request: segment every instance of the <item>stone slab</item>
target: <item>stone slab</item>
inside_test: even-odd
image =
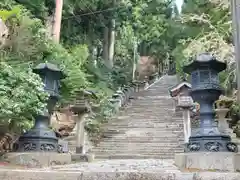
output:
[[[195,153],[180,153],[175,155],[175,165],[181,170],[190,170],[203,171],[201,170],[210,171],[215,171],[230,172],[234,172],[239,170],[240,161],[240,155],[235,153],[225,152],[197,152]]]
[[[66,171],[58,172],[54,171],[32,170],[18,170],[0,169],[0,179],[3,180],[60,180],[114,180],[170,180],[240,180],[240,173],[227,173],[207,172],[187,173],[165,172],[157,172],[153,173],[147,172],[77,172],[79,171],[71,172]]]
[[[94,160],[95,156],[94,154],[72,154],[71,157],[72,162],[92,162]]]
[[[27,153],[9,153],[5,155],[5,159],[11,164],[16,165],[20,165],[30,167],[39,167],[37,168],[43,167],[47,167],[55,165],[61,165],[70,164],[71,162],[71,154],[63,153],[59,154],[61,153],[41,152],[29,152]]]

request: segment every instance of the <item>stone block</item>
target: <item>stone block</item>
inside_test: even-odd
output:
[[[90,172],[68,171],[55,171],[33,170],[20,170],[4,169],[0,169],[0,179],[3,180],[60,180],[114,180],[170,180],[239,180],[240,178],[239,173],[223,173],[213,172],[187,173],[165,172]]]
[[[93,154],[72,154],[71,157],[72,162],[90,162],[94,161],[95,157],[95,155]]]
[[[6,154],[5,158],[10,164],[19,165],[30,167],[36,167],[40,168],[43,167],[47,167],[55,165],[61,165],[70,164],[71,162],[71,154],[64,153],[46,152],[28,152],[24,153],[10,153]]]
[[[214,171],[229,172],[233,172],[238,171],[239,168],[240,170],[240,154],[233,153],[227,152],[197,152],[195,153],[180,153],[175,155],[175,164],[179,169],[183,171],[185,170],[204,171]]]
[[[61,152],[64,153],[68,153],[69,151],[68,145],[68,141],[67,141],[60,139],[58,140],[58,144],[59,144],[61,148]]]

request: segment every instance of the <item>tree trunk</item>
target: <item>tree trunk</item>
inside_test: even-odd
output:
[[[59,43],[60,38],[61,22],[62,18],[62,14],[63,0],[56,0],[55,3],[56,1],[55,14],[54,20],[53,33],[53,40],[57,43]]]
[[[113,68],[114,54],[115,38],[115,19],[112,19],[111,26],[109,34],[109,54],[108,65],[109,65],[108,67],[112,69]]]
[[[108,46],[109,42],[109,31],[108,27],[105,27],[104,29],[104,33],[103,48],[103,53],[102,57],[104,61],[106,66],[108,67],[108,56],[109,58],[108,50],[109,44]]]
[[[46,20],[46,32],[47,30],[46,36],[47,38],[52,39],[53,35],[53,31],[54,21],[54,16],[52,15],[50,16],[48,16]]]

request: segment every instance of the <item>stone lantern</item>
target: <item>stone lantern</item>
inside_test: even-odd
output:
[[[36,68],[32,69],[34,73],[39,74],[45,86],[44,89],[50,96],[47,102],[47,106],[43,113],[35,116],[35,123],[33,128],[21,136],[18,141],[14,146],[14,150],[18,152],[29,152],[33,151],[38,152],[57,152],[59,147],[58,144],[58,139],[55,133],[49,126],[50,117],[57,102],[59,98],[59,94],[60,80],[65,77],[63,73],[56,65],[47,62],[39,64]]]
[[[176,166],[180,169],[192,169],[204,171],[229,171],[233,172],[239,170],[239,156],[237,152],[238,148],[236,144],[232,142],[230,136],[221,132],[218,127],[217,123],[215,121],[215,112],[213,106],[214,102],[218,99],[222,92],[219,82],[218,73],[226,69],[226,64],[217,60],[210,53],[204,53],[197,56],[195,60],[190,64],[184,67],[184,72],[191,74],[191,80],[192,88],[190,93],[194,101],[199,103],[200,107],[199,113],[200,115],[200,126],[197,128],[192,130],[192,133],[189,139],[189,143],[186,144],[184,153],[179,153],[175,154],[175,162]]]
[[[222,93],[222,90],[219,84],[218,73],[226,69],[226,64],[222,62],[215,60],[217,59],[208,53],[204,53],[197,56],[195,60],[190,64],[184,67],[184,72],[191,74],[191,82],[192,86],[191,95],[194,101],[198,102],[200,105],[200,127],[193,131],[186,148],[187,152],[199,151],[220,152],[237,152],[237,148],[236,144],[232,143],[229,135],[222,134],[219,130],[214,118],[215,118],[215,113],[213,109],[213,104],[219,97]]]
[[[179,84],[178,84],[170,89],[169,92],[170,92],[170,96],[174,99],[176,108],[175,110],[176,112],[180,110],[179,108],[178,110],[179,97],[182,96],[189,96],[189,93],[191,88],[191,84],[190,84],[187,82],[183,82]]]
[[[78,116],[76,123],[76,125],[73,131],[75,131],[76,136],[77,134],[76,145],[76,153],[84,153],[84,133],[84,129],[85,117],[91,110],[91,108],[88,101],[86,97],[90,93],[87,91],[79,91],[75,93],[77,93],[77,96],[74,105],[73,104],[70,108],[72,112]]]
[[[193,105],[193,101],[191,97],[189,96],[189,92],[191,88],[191,84],[190,84],[186,82],[183,82],[179,84],[170,89],[170,95],[175,99],[176,107],[176,111],[183,111],[183,118],[184,136],[184,142],[187,143],[191,134],[191,126],[190,113],[190,109]]]
[[[89,157],[85,154],[85,130],[86,116],[91,112],[91,108],[90,104],[88,100],[90,96],[92,96],[96,97],[94,93],[89,91],[84,90],[80,90],[76,92],[75,102],[74,103],[70,108],[73,113],[77,115],[76,121],[76,125],[73,131],[75,131],[74,132],[76,139],[76,149],[75,154],[72,155],[72,160],[75,161],[80,161],[85,160],[83,161],[88,161]]]

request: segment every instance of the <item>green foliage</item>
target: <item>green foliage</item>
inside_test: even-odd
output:
[[[10,66],[5,63],[6,62],[1,62],[0,65],[0,123],[5,125],[8,124],[10,129],[17,131],[17,130],[22,129],[29,128],[33,119],[33,116],[41,112],[45,106],[45,102],[47,98],[47,94],[44,93],[43,88],[43,84],[39,76],[35,74],[30,71],[26,72],[18,69],[14,69]]]
[[[180,23],[176,23],[176,19],[172,18],[172,2],[160,0],[146,0],[136,1],[132,0],[124,1],[116,1],[115,5],[109,0],[102,1],[98,0],[85,1],[71,0],[64,1],[61,34],[61,44],[57,45],[46,37],[46,30],[45,26],[47,17],[52,16],[54,11],[54,0],[39,0],[35,1],[29,0],[4,0],[0,5],[0,17],[3,18],[10,29],[10,39],[4,48],[0,50],[1,56],[4,61],[10,64],[15,70],[19,67],[26,69],[30,66],[34,66],[40,62],[45,61],[52,62],[59,65],[67,76],[62,82],[61,94],[63,102],[69,102],[74,95],[75,91],[81,89],[89,89],[95,91],[98,97],[93,103],[100,107],[96,112],[96,118],[89,125],[93,131],[98,131],[97,128],[102,119],[105,119],[114,114],[114,108],[108,103],[107,99],[118,87],[131,81],[133,66],[140,54],[153,56],[163,64],[170,57],[171,51],[177,47],[179,38],[186,38]],[[112,70],[106,67],[102,58],[103,44],[103,32],[105,27],[110,27],[109,24],[113,18],[116,20],[116,38],[114,60],[114,66]],[[136,53],[134,47],[136,43],[139,47],[141,53]],[[96,50],[96,54],[92,53]]]
[[[21,7],[19,6],[15,6],[14,8],[9,11],[7,10],[1,10],[0,13],[0,18],[4,21],[5,21],[14,16],[15,17],[18,19],[20,18],[21,11]]]
[[[74,47],[70,50],[66,50],[65,48],[60,45],[55,44],[51,42],[46,42],[47,46],[44,52],[47,55],[44,60],[51,62],[58,65],[63,70],[67,77],[62,82],[62,86],[61,90],[63,98],[63,101],[66,100],[68,101],[71,96],[74,96],[74,91],[79,90],[86,88],[88,84],[87,77],[87,76],[83,69],[83,65],[84,65],[88,57],[88,48],[84,45],[79,45],[75,47]]]
[[[216,1],[202,0],[188,0],[183,8],[183,13],[179,19],[182,24],[184,28],[184,33],[188,35],[184,37],[179,40],[180,43],[173,52],[175,59],[177,59],[177,69],[180,74],[183,74],[182,68],[185,64],[189,63],[190,59],[197,54],[204,52],[210,52],[214,54],[220,61],[226,61],[228,65],[227,71],[221,73],[220,78],[222,84],[228,91],[233,88],[231,82],[236,81],[235,70],[235,64],[233,56],[233,46],[231,40],[232,33],[231,26],[231,19],[229,6],[229,2],[225,1],[221,1],[215,0]]]

